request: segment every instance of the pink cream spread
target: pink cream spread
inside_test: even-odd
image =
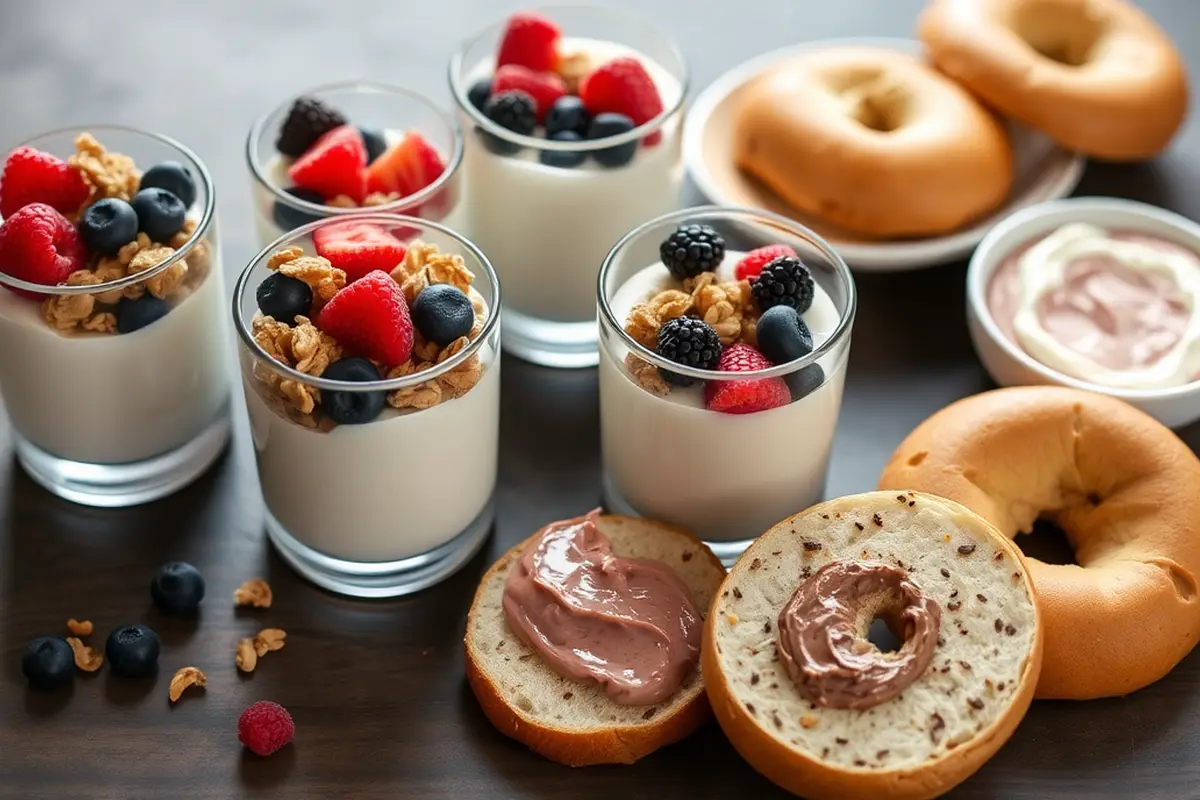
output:
[[[1096,384],[1118,388],[1164,388],[1186,384],[1200,376],[1200,256],[1175,243],[1149,235],[1130,232],[1110,232],[1086,224],[1071,224],[1023,247],[1003,261],[991,278],[987,293],[988,309],[1005,336],[1047,367]]]
[[[702,622],[686,585],[661,561],[614,556],[610,542],[597,528],[598,510],[581,517],[548,525],[523,552],[507,577],[502,605],[509,627],[557,673],[574,680],[599,682],[612,700],[623,705],[649,705],[671,698],[698,662]]]

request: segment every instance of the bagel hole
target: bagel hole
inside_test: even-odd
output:
[[[1064,531],[1051,520],[1040,518],[1035,523],[1031,532],[1019,534],[1015,541],[1025,556],[1035,558],[1044,563],[1059,565],[1073,565],[1077,564],[1073,549]]]
[[[1080,67],[1089,62],[1093,50],[1103,31],[1103,21],[1088,13],[1087,5],[1073,2],[1065,3],[1060,0],[1043,0],[1039,2],[1025,4],[1015,20],[1014,31],[1030,48],[1043,57],[1067,67]]]

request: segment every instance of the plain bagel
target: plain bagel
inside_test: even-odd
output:
[[[910,54],[872,47],[841,47],[806,53],[784,63],[749,86],[739,111],[734,138],[737,164],[797,208],[852,231],[872,237],[915,237],[941,234],[957,229],[993,210],[1006,199],[1013,181],[1013,155],[1003,126],[966,91]]]
[[[1170,430],[1127,403],[1101,395],[1062,387],[1015,387],[988,392],[956,402],[926,420],[898,447],[879,480],[880,489],[911,489],[934,493],[963,503],[1010,537],[1029,531],[1040,516],[1052,520],[1064,531],[1075,552],[1076,565],[1055,565],[1027,558],[1041,607],[1046,636],[1045,661],[1036,695],[1043,698],[1088,699],[1128,694],[1165,676],[1200,640],[1200,601],[1196,593],[1200,569],[1200,460]]]
[[[1166,34],[1142,11],[1124,0],[936,0],[921,16],[919,32],[936,66],[1002,112],[1040,130],[1065,147],[1108,160],[1148,159],[1165,148],[1187,114],[1188,88],[1184,64]]]

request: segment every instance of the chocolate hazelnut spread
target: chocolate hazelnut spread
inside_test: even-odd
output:
[[[935,654],[942,609],[913,583],[906,572],[890,565],[849,560],[831,562],[802,583],[779,614],[777,629],[777,648],[779,659],[801,693],[817,705],[845,709],[866,709],[896,697],[926,670]],[[894,653],[883,653],[866,639],[867,628],[877,615],[889,620],[894,631],[903,635],[904,645]]]
[[[597,510],[582,517],[550,524],[524,551],[508,575],[503,596],[503,610],[509,626],[559,674],[574,680],[596,680],[614,702],[624,705],[650,705],[671,697],[698,662],[702,622],[686,585],[661,561],[614,556],[609,540],[596,527]]]

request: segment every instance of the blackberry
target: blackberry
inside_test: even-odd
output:
[[[808,269],[799,258],[791,256],[782,256],[767,263],[757,277],[751,280],[752,293],[762,313],[775,305],[787,305],[802,314],[810,308],[814,295],[814,282]]]
[[[713,370],[717,367],[722,350],[719,334],[709,325],[696,317],[677,317],[664,323],[658,333],[656,352],[670,361],[695,368]],[[663,379],[678,386],[691,386],[695,381],[691,377],[660,369]]]
[[[673,276],[681,280],[696,276],[702,272],[715,270],[722,262],[725,252],[725,243],[723,237],[710,226],[701,224],[683,224],[660,245],[660,256],[663,263]]]
[[[294,158],[301,156],[307,150],[324,134],[333,129],[345,125],[347,121],[343,115],[314,98],[301,97],[294,102],[281,128],[275,147],[281,154]]]

